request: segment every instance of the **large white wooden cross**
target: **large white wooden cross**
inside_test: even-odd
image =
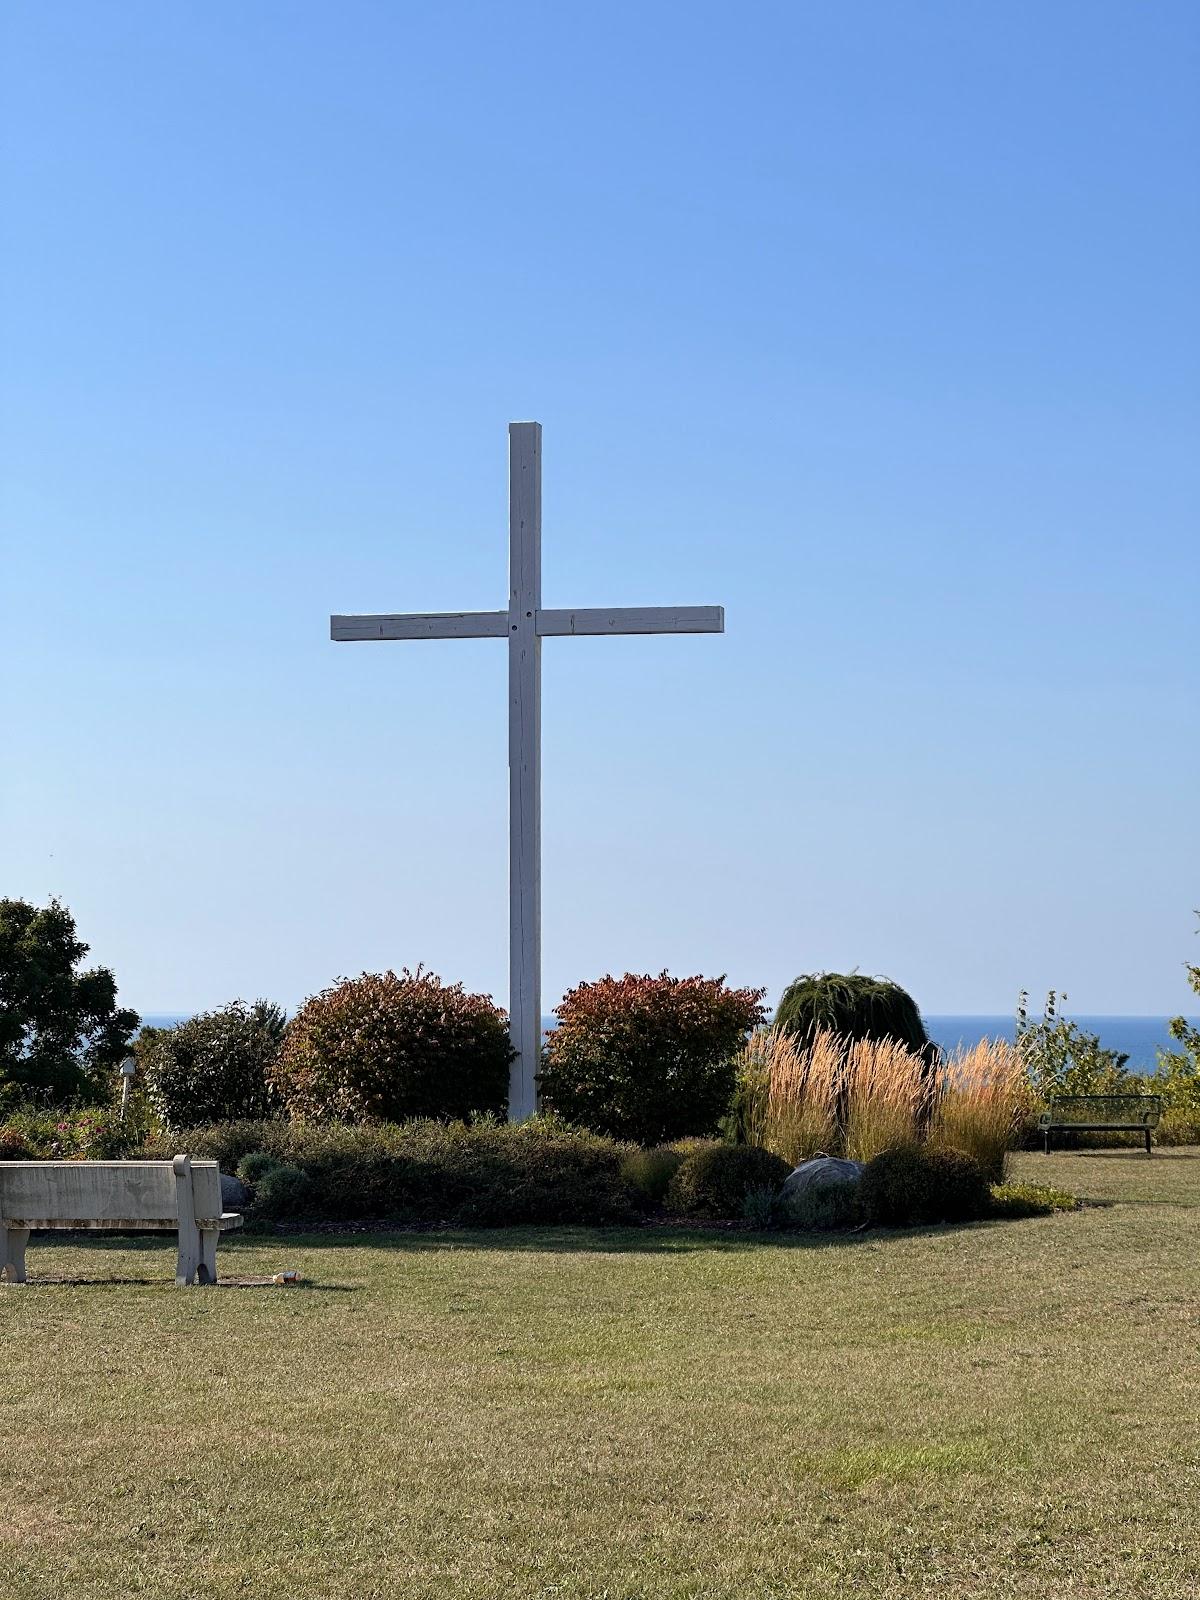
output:
[[[509,1117],[516,1122],[536,1113],[541,1041],[540,855],[540,647],[543,636],[724,632],[723,607],[636,607],[572,610],[543,609],[541,603],[541,424],[532,421],[509,424],[509,504],[510,592],[508,609],[494,612],[331,616],[331,638],[338,641],[505,637],[509,640],[510,900],[510,1032],[516,1056],[511,1069]]]

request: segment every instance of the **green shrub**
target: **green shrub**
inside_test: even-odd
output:
[[[752,1189],[771,1187],[777,1192],[792,1170],[787,1162],[760,1147],[712,1143],[693,1149],[685,1156],[667,1190],[666,1205],[671,1212],[684,1216],[713,1219],[741,1217],[747,1193]]]
[[[588,1133],[566,1129],[546,1118],[515,1125],[474,1125],[428,1121],[366,1124],[239,1123],[184,1131],[169,1141],[162,1135],[147,1144],[144,1153],[160,1157],[176,1144],[194,1155],[218,1159],[223,1171],[233,1171],[248,1157],[258,1171],[255,1212],[263,1183],[270,1190],[272,1178],[260,1159],[301,1170],[308,1180],[300,1216],[331,1221],[388,1220],[396,1223],[495,1226],[534,1223],[600,1224],[635,1220],[636,1210],[631,1192],[621,1176],[622,1146]],[[267,1205],[273,1218],[288,1218],[279,1190]]]
[[[634,1148],[622,1158],[620,1170],[623,1181],[648,1207],[657,1209],[663,1205],[668,1187],[684,1158],[684,1151],[675,1146],[658,1146],[650,1148]]]
[[[1137,1091],[1138,1086],[1127,1069],[1128,1055],[1102,1047],[1099,1037],[1058,1014],[1060,1004],[1067,1000],[1067,994],[1051,990],[1047,994],[1042,1017],[1031,1021],[1028,1014],[1028,993],[1023,991],[1019,994],[1015,1029],[1017,1046],[1024,1062],[1034,1101],[1042,1106],[1055,1096],[1124,1094]]]
[[[1200,1027],[1180,1014],[1168,1022],[1168,1032],[1179,1048],[1158,1051],[1158,1072],[1138,1086],[1145,1091],[1157,1093],[1162,1097],[1163,1114],[1155,1137],[1163,1145],[1200,1144]],[[1195,995],[1200,998],[1200,966],[1188,963],[1186,967],[1189,983]]]
[[[260,1150],[249,1153],[238,1162],[235,1169],[237,1177],[252,1190],[256,1189],[264,1176],[281,1165],[277,1158],[264,1151]]]
[[[283,1037],[287,1017],[281,1008],[262,999],[250,1005],[239,1000],[189,1019],[171,1028],[143,1028],[133,1047],[150,1102],[167,1127],[183,1127],[235,1118],[264,1118],[278,1110],[278,1098],[268,1076]]]
[[[908,1146],[884,1151],[866,1164],[858,1187],[864,1218],[872,1224],[897,1227],[976,1220],[988,1215],[991,1208],[991,1192],[986,1176],[976,1160],[962,1151]]]
[[[1077,1197],[1065,1191],[1046,1186],[1012,1183],[992,1185],[992,1214],[998,1218],[1019,1219],[1052,1214],[1057,1211],[1069,1211],[1078,1209],[1080,1203]]]
[[[795,1039],[807,1046],[818,1032],[825,1032],[846,1040],[892,1040],[914,1053],[931,1057],[930,1042],[915,1001],[901,986],[886,978],[874,978],[855,973],[820,973],[798,976],[783,992],[773,1020],[774,1028]]]
[[[778,1221],[778,1190],[769,1184],[748,1189],[745,1194],[742,1206],[742,1218],[756,1231],[766,1231],[776,1226]]]
[[[749,1030],[762,1020],[761,990],[727,988],[724,978],[673,978],[664,972],[657,977],[631,974],[583,984],[568,993],[555,1011],[560,1023],[547,1042],[541,1084],[544,1104],[571,1122],[618,1139],[658,1146],[685,1136],[713,1134],[727,1109],[734,1086],[734,1059]]]
[[[262,1171],[254,1192],[254,1216],[276,1220],[303,1217],[319,1211],[315,1187],[309,1175],[300,1167],[290,1164],[273,1164]]]
[[[1168,1024],[1169,1033],[1180,1048],[1158,1053],[1158,1072],[1142,1085],[1146,1092],[1156,1092],[1162,1096],[1163,1117],[1158,1130],[1159,1142],[1166,1144],[1200,1143],[1200,1028],[1182,1016],[1175,1016]],[[1200,966],[1187,964],[1189,982],[1195,994],[1200,997]]]
[[[1164,1110],[1161,1120],[1154,1136],[1155,1142],[1164,1146],[1200,1145],[1200,1112],[1193,1113],[1170,1108]]]
[[[124,1124],[116,1111],[105,1107],[50,1110],[25,1107],[9,1111],[0,1125],[0,1158],[39,1160],[122,1159],[130,1155],[145,1130],[134,1123]]]
[[[465,1119],[506,1111],[511,1050],[506,1017],[486,995],[466,993],[461,984],[445,985],[432,973],[404,970],[343,981],[306,1001],[290,1025],[270,1075],[289,1114],[295,1119],[360,1121],[420,1118]]]
[[[10,1124],[0,1125],[0,1161],[20,1161],[36,1159],[23,1132],[17,1127]]]
[[[146,1159],[170,1159],[176,1152],[185,1151],[192,1156],[216,1160],[222,1172],[235,1174],[243,1158],[257,1152],[265,1152],[279,1162],[287,1161],[288,1143],[293,1133],[292,1125],[282,1119],[249,1120],[243,1119],[177,1130],[173,1132],[157,1129],[145,1138],[138,1153]]]
[[[811,1184],[780,1202],[779,1211],[783,1225],[802,1231],[843,1231],[862,1225],[863,1215],[859,1183],[836,1183]]]

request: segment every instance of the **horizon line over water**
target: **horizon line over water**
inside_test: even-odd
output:
[[[1102,1047],[1127,1055],[1129,1069],[1151,1074],[1158,1066],[1158,1051],[1180,1048],[1167,1032],[1169,1017],[1149,1015],[1068,1015],[1062,1018],[1099,1037]],[[1011,1041],[1015,1036],[1015,1018],[1010,1014],[929,1014],[922,1016],[931,1039],[946,1052],[961,1047],[968,1048],[984,1038],[1006,1038]],[[170,1027],[188,1019],[194,1013],[148,1013],[140,1019],[143,1026]],[[557,1025],[554,1016],[544,1016],[543,1026],[548,1032]],[[1194,1026],[1200,1026],[1200,1017],[1187,1015],[1186,1020]],[[1030,1012],[1030,1021],[1041,1019]]]

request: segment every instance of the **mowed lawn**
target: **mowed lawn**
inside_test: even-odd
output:
[[[1055,1183],[1106,1203],[1079,1214],[950,1230],[826,1240],[653,1229],[236,1238],[221,1250],[221,1270],[235,1278],[299,1267],[307,1286],[175,1290],[167,1242],[117,1239],[30,1245],[31,1285],[0,1287],[5,1382],[0,1499],[0,1593],[15,1600],[108,1597],[607,1597],[862,1596],[1189,1597],[1200,1585],[1200,1150],[1021,1156],[1015,1175]]]

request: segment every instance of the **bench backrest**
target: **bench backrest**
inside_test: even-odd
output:
[[[1048,1113],[1043,1113],[1042,1124],[1082,1127],[1100,1125],[1140,1129],[1157,1127],[1161,1112],[1161,1097],[1157,1095],[1125,1095],[1063,1096],[1050,1099]]]
[[[218,1162],[207,1160],[192,1162],[180,1157],[175,1161],[0,1162],[0,1226],[63,1227],[131,1226],[173,1228],[179,1223],[181,1203],[187,1208],[187,1188],[181,1198],[181,1186],[190,1187],[192,1212],[197,1223],[220,1219],[222,1213]]]

